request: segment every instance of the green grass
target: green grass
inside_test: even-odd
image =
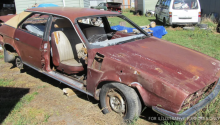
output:
[[[220,34],[218,34],[211,30],[201,30],[197,28],[194,31],[184,30],[181,28],[172,28],[166,27],[167,32],[169,33],[162,37],[162,39],[181,45],[203,53],[220,60]],[[151,21],[155,21],[155,17],[136,16],[131,13],[127,12],[123,13],[123,14],[135,23],[139,25],[140,26],[142,26],[150,24]],[[203,22],[208,24],[212,28],[215,24],[206,19]]]
[[[4,55],[2,51],[0,51],[0,59],[4,58]]]
[[[191,31],[183,30],[179,28],[180,29],[169,30],[168,28],[168,34],[164,36],[163,37],[162,39],[178,44],[197,51],[201,52],[217,59],[220,60],[220,44],[219,39],[220,41],[220,35],[218,34],[213,33],[212,31],[206,30],[201,30],[196,28],[196,30],[195,31]]]
[[[127,12],[124,12],[123,15],[124,15],[134,22],[140,26],[148,25],[149,24],[151,20],[155,20],[154,17],[151,17],[147,18],[144,16],[136,16],[131,13]],[[119,22],[124,21],[123,19],[115,17],[111,17],[107,19],[110,21],[110,25],[112,26],[119,25]],[[131,24],[126,23],[126,27],[130,27],[133,28],[133,26],[129,25]]]
[[[27,124],[31,117],[24,117],[23,113],[21,113],[22,108],[23,110],[24,105],[26,105],[31,102],[34,98],[34,96],[38,94],[38,92],[33,92],[35,93],[28,94],[22,97],[19,102],[16,103],[16,104],[10,113],[7,117],[3,122],[3,125],[7,125],[7,124],[11,123],[16,125]],[[11,103],[13,102],[9,102],[7,103]],[[5,105],[7,105],[6,103]]]
[[[46,113],[42,110],[41,109],[37,109],[31,108],[27,110],[26,108],[23,108],[27,105],[33,100],[36,95],[38,95],[38,92],[27,93],[29,92],[24,90],[24,91],[22,90],[26,88],[14,88],[15,83],[11,80],[4,79],[0,79],[0,87],[2,87],[3,93],[0,92],[2,98],[0,98],[0,121],[3,120],[2,124],[1,122],[0,124],[5,125],[11,124],[14,125],[33,124],[39,124],[37,123],[47,122],[50,116],[50,115]],[[36,116],[42,116],[42,120],[40,122],[37,118],[36,120]],[[28,90],[28,89],[29,88],[25,89]]]
[[[1,79],[0,80],[0,87],[4,87],[13,86],[15,83],[14,84],[13,80]]]

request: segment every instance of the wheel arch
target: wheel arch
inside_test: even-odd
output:
[[[96,88],[95,97],[95,99],[99,100],[99,98],[100,94],[99,96],[102,86],[110,83],[115,83],[127,85],[129,87],[134,89],[138,96],[142,104],[143,106],[144,104],[144,102],[142,97],[140,93],[141,90],[139,89],[141,85],[142,88],[141,84],[137,83],[139,84],[133,84],[138,82],[132,82],[129,86],[128,84],[116,81],[103,81],[101,82],[100,82]]]
[[[19,53],[17,53],[16,49],[11,45],[7,43],[4,43],[3,50],[4,48],[4,61],[7,62],[13,62],[14,61],[16,56],[19,56]]]
[[[17,52],[16,49],[11,45],[7,43],[5,43],[4,46],[5,50],[6,50],[13,53],[14,52],[18,53]]]

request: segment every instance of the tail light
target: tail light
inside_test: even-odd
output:
[[[169,12],[169,17],[172,17],[172,12]]]
[[[199,12],[198,15],[198,17],[201,17],[201,12]]]

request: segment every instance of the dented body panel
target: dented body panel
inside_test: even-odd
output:
[[[40,13],[56,15],[67,18],[71,21],[73,27],[76,31],[77,35],[87,50],[88,56],[86,62],[87,66],[86,68],[87,72],[86,87],[84,90],[81,82],[71,79],[65,74],[55,73],[50,66],[51,59],[50,54],[51,48],[50,41],[33,35],[17,28],[18,23],[13,23],[13,27],[5,24],[0,27],[0,35],[4,36],[1,39],[3,46],[9,45],[14,48],[17,54],[21,57],[25,64],[51,77],[87,94],[92,96],[98,100],[99,98],[99,93],[102,85],[112,82],[120,83],[137,89],[145,105],[151,107],[159,107],[173,113],[178,113],[186,103],[186,99],[199,92],[200,95],[204,93],[206,89],[203,89],[218,81],[220,74],[220,61],[198,52],[176,44],[153,37],[148,37],[117,45],[95,48],[89,48],[88,42],[77,23],[77,18],[86,16],[87,17],[101,15],[118,15],[117,13],[92,9],[80,8],[58,7],[50,7],[46,8],[41,8],[27,9],[27,10],[22,17],[23,18],[33,12],[35,13],[39,12]],[[45,33],[48,39],[49,37],[49,33]],[[9,21],[10,23],[14,21]]]
[[[141,84],[135,86],[139,91],[145,104],[149,106],[160,105],[166,109],[175,112],[181,111],[181,106],[186,97],[218,80],[219,76],[215,76],[219,72],[220,62],[217,60],[201,53],[195,51],[154,37],[150,37],[143,40],[136,41],[114,46],[107,47],[98,49],[93,49],[94,53],[99,53],[104,55],[104,59],[99,75],[95,77],[96,81],[91,81],[92,86],[103,81],[113,81],[123,83],[130,86],[132,82],[137,82]],[[92,60],[89,60],[89,65],[92,65]],[[90,58],[93,59],[94,57]]]

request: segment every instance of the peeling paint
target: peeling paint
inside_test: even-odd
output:
[[[155,71],[156,69],[159,73],[163,73],[163,70],[159,68],[155,68]]]

